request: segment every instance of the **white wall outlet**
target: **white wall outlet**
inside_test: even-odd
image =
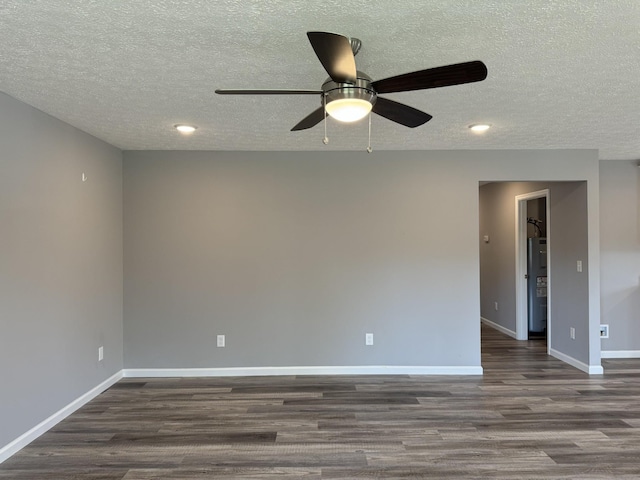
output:
[[[579,260],[577,262],[577,272],[582,272],[582,262],[583,261]]]
[[[600,338],[609,338],[609,325],[607,324],[601,324],[600,327]]]
[[[217,347],[225,347],[225,335],[217,335]]]
[[[104,357],[104,347],[102,346],[101,345],[98,349],[98,361],[103,361]]]
[[[497,312],[499,309],[498,302],[496,302],[498,301],[494,302],[494,308]]]
[[[575,340],[575,329],[574,327],[570,327],[570,338],[573,340]]]
[[[365,345],[372,345],[374,344],[373,339],[373,333],[366,333],[365,336]]]
[[[484,235],[483,238],[484,243],[490,243],[490,236],[488,235]]]

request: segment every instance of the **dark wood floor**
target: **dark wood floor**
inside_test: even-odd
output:
[[[592,377],[546,355],[544,341],[518,342],[483,326],[483,377],[329,376],[168,379],[124,379],[0,466],[0,478],[17,480],[58,479],[124,480],[179,479],[294,479],[443,478],[458,479],[640,479],[640,360],[605,360],[605,376]]]

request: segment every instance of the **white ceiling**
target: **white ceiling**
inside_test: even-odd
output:
[[[432,114],[434,120],[413,130],[373,116],[373,150],[429,150],[433,149],[578,148],[599,149],[601,159],[640,159],[640,0],[415,0],[411,1],[275,0],[1,0],[0,5],[0,90],[123,149],[272,150],[363,150],[367,144],[367,121],[347,126],[332,121],[328,122],[329,146],[323,145],[323,124],[303,132],[290,132],[290,128],[321,104],[314,96],[229,97],[214,94],[215,88],[287,88],[318,89],[327,76],[306,38],[309,29],[334,32],[362,39],[363,47],[356,59],[359,68],[375,80],[415,70],[479,59],[487,65],[489,74],[485,82],[421,91],[385,95]],[[171,128],[175,123],[193,123],[200,127],[192,137],[183,137]],[[482,136],[470,133],[468,124],[488,122],[494,127]]]

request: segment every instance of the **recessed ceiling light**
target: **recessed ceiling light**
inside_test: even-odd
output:
[[[474,124],[467,127],[470,128],[473,132],[480,133],[487,131],[491,126],[492,125],[486,124]]]
[[[197,128],[196,126],[181,124],[179,124],[174,126],[180,133],[188,135],[188,134],[192,134]]]

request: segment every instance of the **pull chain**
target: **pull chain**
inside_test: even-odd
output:
[[[324,122],[324,137],[322,141],[326,146],[329,142],[329,140],[327,134],[327,122],[326,101],[326,95],[327,94],[323,93],[323,102]]]
[[[371,113],[369,113],[369,121],[368,130],[369,128],[368,135],[368,146],[366,149],[367,153],[372,153],[371,140]]]

